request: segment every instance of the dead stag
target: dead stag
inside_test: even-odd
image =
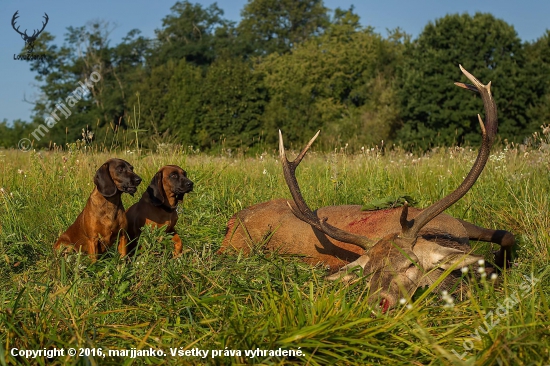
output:
[[[265,241],[265,249],[282,253],[301,255],[306,262],[313,264],[324,263],[335,273],[326,278],[332,280],[341,279],[348,280],[356,276],[350,270],[358,267],[362,268],[364,274],[370,274],[369,287],[373,298],[380,298],[384,311],[395,305],[402,292],[411,296],[419,286],[431,285],[446,270],[452,267],[457,269],[477,263],[483,257],[471,254],[470,240],[475,240],[496,243],[502,247],[495,254],[495,264],[503,268],[511,258],[511,250],[515,242],[514,236],[508,231],[483,228],[442,213],[467,193],[480,175],[489,157],[490,149],[496,135],[498,123],[496,106],[490,90],[491,83],[484,85],[460,66],[461,71],[474,84],[454,83],[458,86],[480,93],[484,104],[486,123],[478,116],[482,132],[482,144],[475,162],[468,175],[457,189],[439,201],[422,210],[411,208],[406,204],[402,207],[375,211],[363,211],[360,205],[347,205],[323,207],[314,212],[305,203],[295,176],[295,170],[319,134],[315,135],[292,163],[286,159],[282,136],[280,132],[280,153],[285,179],[294,200],[292,205],[284,199],[273,200],[255,205],[238,212],[229,221],[220,253],[232,248],[248,253],[255,244]],[[453,281],[452,275],[447,280]]]

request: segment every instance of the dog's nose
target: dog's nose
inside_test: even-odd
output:
[[[193,188],[194,183],[191,181],[189,180],[185,182],[185,187],[191,189]]]
[[[137,175],[134,179],[134,183],[135,185],[139,185],[142,181],[142,179],[138,176]]]

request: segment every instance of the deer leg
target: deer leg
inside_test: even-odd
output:
[[[495,230],[479,227],[463,220],[459,220],[467,231],[470,240],[474,240],[495,243],[501,246],[500,250],[494,253],[495,255],[495,264],[502,268],[510,264],[512,256],[512,248],[515,243],[515,238],[513,234],[504,230]]]

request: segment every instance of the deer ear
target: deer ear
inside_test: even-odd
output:
[[[423,268],[427,271],[431,270],[435,268],[440,268],[445,270],[454,267],[456,270],[475,263],[479,260],[484,258],[482,256],[470,255],[463,251],[449,247],[445,247],[433,242],[425,240],[423,240],[415,246],[414,251],[421,261]]]
[[[165,195],[162,180],[162,170],[156,173],[147,189],[153,205],[157,206],[161,206],[165,201]]]
[[[109,169],[109,164],[105,163],[98,169],[94,177],[94,183],[101,194],[105,197],[111,197],[115,195],[118,191],[118,190],[110,174]]]

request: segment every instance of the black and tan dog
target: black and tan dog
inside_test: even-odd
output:
[[[172,239],[174,243],[174,255],[177,256],[182,253],[182,243],[180,238],[175,229],[178,218],[178,214],[176,210],[178,203],[182,201],[185,193],[193,191],[193,182],[187,178],[187,173],[181,167],[174,165],[168,165],[163,167],[156,173],[147,189],[142,196],[139,202],[130,207],[126,212],[128,223],[128,233],[131,240],[135,240],[132,244],[133,248],[141,233],[141,228],[146,225],[150,225],[156,227],[166,227],[166,232],[173,235]]]
[[[79,215],[76,220],[60,237],[53,247],[57,249],[63,246],[73,248],[77,251],[81,251],[89,254],[93,260],[97,260],[97,255],[103,253],[119,239],[118,251],[123,256],[127,254],[128,237],[126,233],[127,223],[125,212],[120,196],[123,192],[133,194],[137,191],[137,187],[142,181],[140,177],[133,172],[133,167],[127,162],[121,159],[108,159],[97,171],[94,177],[95,188],[91,194],[84,209]]]

